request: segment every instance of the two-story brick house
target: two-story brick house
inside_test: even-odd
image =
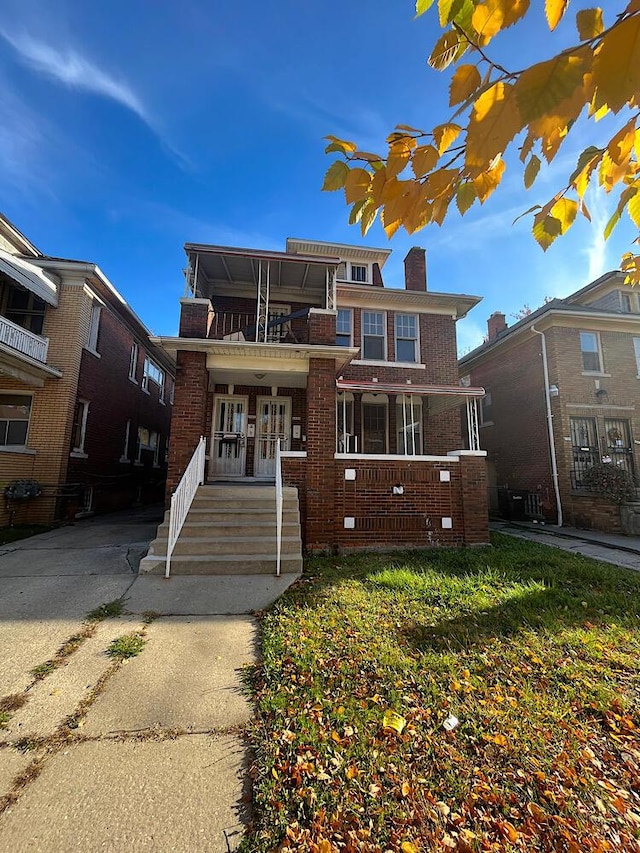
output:
[[[554,299],[508,328],[504,314],[496,312],[489,318],[487,342],[460,359],[459,369],[464,381],[487,389],[481,405],[479,429],[483,448],[487,449],[492,502],[497,510],[499,495],[503,511],[526,507],[528,515],[556,523],[607,530],[620,530],[620,509],[587,490],[583,478],[587,469],[605,459],[637,476],[640,435],[640,305],[635,288],[625,284],[622,273],[610,272],[564,299]],[[523,490],[520,504],[509,503],[510,494]]]
[[[477,297],[428,291],[424,249],[413,248],[406,259],[406,289],[384,288],[382,274],[390,250],[288,239],[285,253],[188,244],[188,297],[182,300],[179,337],[153,339],[178,361],[168,480],[169,492],[177,485],[202,434],[208,438],[208,482],[273,482],[278,440],[281,445],[283,482],[298,491],[304,543],[309,550],[387,546],[476,544],[487,542],[484,454],[476,447],[464,452],[458,408],[468,403],[472,410],[483,389],[461,388],[457,378],[455,323],[479,301]]]
[[[170,358],[150,342],[147,329],[96,264],[45,256],[4,217],[0,217],[0,490],[18,480],[36,481],[39,495],[32,499],[1,500],[0,523],[45,523],[82,513],[124,508],[135,502],[163,499],[175,367]]]

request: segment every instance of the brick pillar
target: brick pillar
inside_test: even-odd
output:
[[[470,451],[454,451],[447,454],[451,456],[458,456],[461,476],[461,490],[464,531],[464,544],[468,546],[473,545],[484,545],[489,543],[487,478],[486,467],[486,456],[470,455]]]
[[[336,404],[335,363],[333,359],[311,358],[309,364],[309,372],[307,382],[307,412],[306,515],[305,546],[312,551],[328,550],[334,544],[334,516],[333,511],[335,454],[336,440],[335,409]],[[342,524],[342,519],[337,519],[335,524]]]
[[[180,298],[181,309],[179,329],[179,336],[183,338],[208,338],[211,325],[213,318],[213,307],[211,303],[208,299],[196,298]]]
[[[206,353],[178,350],[177,357],[174,402],[172,416],[166,492],[167,502],[180,480],[193,454],[201,436],[209,434],[209,428],[206,422],[208,386],[208,373],[206,363]]]
[[[309,312],[308,321],[308,344],[335,346],[336,342],[336,322],[337,312],[329,309],[323,309],[311,308]]]

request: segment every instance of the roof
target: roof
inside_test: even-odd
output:
[[[0,270],[25,288],[33,293],[48,304],[56,307],[58,303],[57,280],[31,261],[36,259],[26,259],[18,255],[14,255],[0,249]]]
[[[391,249],[380,248],[315,240],[309,240],[294,238],[287,238],[286,245],[287,253],[294,254],[304,254],[314,256],[323,256],[330,255],[337,256],[341,259],[346,258],[350,260],[354,259],[377,263],[381,269],[392,252]]]

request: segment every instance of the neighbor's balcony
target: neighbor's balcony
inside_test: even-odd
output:
[[[5,317],[0,316],[0,343],[9,347],[17,352],[29,357],[43,364],[47,364],[47,357],[49,341],[48,339],[35,334],[19,326]]]

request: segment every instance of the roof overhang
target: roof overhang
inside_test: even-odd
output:
[[[48,304],[57,307],[58,303],[58,280],[31,262],[19,256],[0,250],[0,270],[18,284],[33,293]]]
[[[308,240],[293,238],[287,238],[286,245],[288,254],[305,254],[315,256],[337,256],[342,259],[359,260],[371,263],[378,263],[381,269],[393,250],[388,249],[312,240]]]
[[[40,362],[24,354],[18,353],[13,349],[0,341],[0,374],[36,387],[43,387],[46,379],[59,378],[63,375],[61,371],[49,365]]]
[[[438,414],[460,406],[470,400],[482,398],[485,394],[484,388],[478,387],[444,386],[350,380],[338,378],[336,384],[337,390],[364,393],[376,393],[400,395],[415,395],[429,398],[429,410],[431,414]]]
[[[450,316],[454,319],[461,319],[482,300],[482,297],[463,294],[452,294],[429,291],[415,291],[396,288],[384,288],[359,284],[349,284],[338,282],[337,287],[339,307],[359,307],[370,308],[373,304],[390,310],[411,311]]]

